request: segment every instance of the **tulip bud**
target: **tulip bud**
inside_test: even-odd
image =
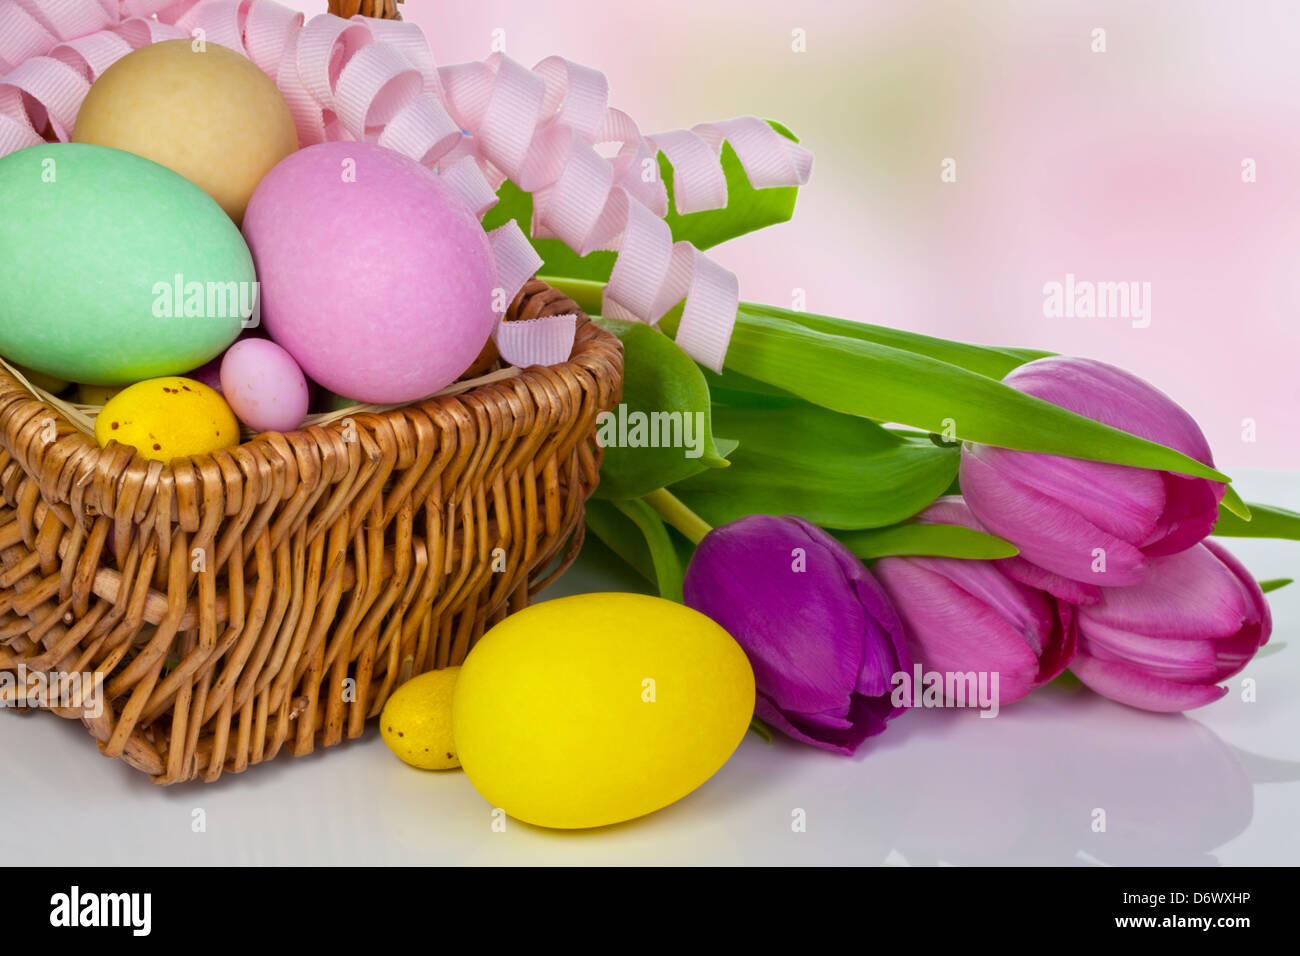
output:
[[[1089,603],[1100,599],[1099,587],[1130,586],[1142,580],[1149,558],[1181,552],[1203,539],[1213,529],[1224,484],[1170,473],[966,443],[962,449],[960,479],[962,493],[977,518],[992,533],[1015,543],[1026,561],[1048,573],[1028,581],[1072,601]],[[1166,395],[1130,373],[1100,362],[1072,357],[1049,357],[1018,367],[1003,379],[1007,385],[1116,428],[1171,447],[1207,465],[1214,466],[1210,448],[1195,421]]]
[[[1001,562],[927,557],[900,556],[880,558],[872,568],[903,621],[909,655],[929,673],[997,675],[998,703],[1012,703],[1062,673],[1074,654],[1076,635],[1073,611],[1069,603],[1014,579],[1002,571]],[[984,531],[960,496],[939,498],[915,519],[919,522],[953,524]]]
[[[890,703],[892,675],[911,669],[898,618],[881,588],[859,559],[826,532],[798,517],[750,516],[713,529],[702,539],[685,573],[684,603],[714,619],[743,647],[753,666],[757,689],[756,716],[794,739],[838,753],[850,754],[868,737],[883,732],[888,721],[906,709]]]
[[[1152,560],[1145,581],[1133,587],[1103,589],[1101,602],[1078,609],[1079,629],[1078,652],[1070,668],[1081,681],[1097,693],[1133,707],[1160,712],[1182,711],[1214,702],[1228,692],[1217,684],[1242,670],[1271,634],[1272,621],[1268,604],[1254,578],[1226,549],[1210,539],[1186,551]]]

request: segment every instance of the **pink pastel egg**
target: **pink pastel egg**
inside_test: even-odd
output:
[[[239,419],[255,431],[290,431],[299,427],[308,411],[309,391],[303,372],[289,352],[269,339],[249,338],[238,341],[226,350],[221,364],[220,377],[224,397]]]
[[[400,154],[372,144],[333,141],[309,147],[284,159],[267,174],[254,192],[243,221],[243,232],[253,255],[261,287],[261,320],[272,338],[290,352],[308,376],[329,390],[367,402],[392,403],[420,399],[450,384],[475,360],[492,331],[495,272],[485,231],[452,191],[433,171]]]

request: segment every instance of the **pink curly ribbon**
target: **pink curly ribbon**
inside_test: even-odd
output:
[[[376,142],[433,167],[478,217],[495,202],[495,191],[507,177],[533,195],[532,236],[560,239],[582,255],[601,248],[619,253],[601,305],[605,315],[654,323],[685,298],[677,341],[696,361],[720,371],[739,303],[737,278],[685,242],[674,242],[663,217],[669,212],[666,188],[658,177],[657,153],[662,151],[673,165],[675,201],[680,213],[725,207],[727,194],[720,158],[723,141],[730,143],[755,188],[801,185],[809,178],[812,155],[752,116],[644,137],[630,116],[609,106],[609,87],[602,73],[559,57],[546,58],[530,70],[500,53],[480,62],[438,68],[422,31],[411,23],[364,18],[306,17],[268,0],[0,0],[0,155],[45,141],[45,130],[66,142],[88,87],[118,58],[143,45],[173,38],[197,36],[244,54],[277,83],[290,107],[302,146],[337,139]],[[572,347],[576,317],[559,317],[498,324],[494,337],[502,357],[516,365],[551,364],[566,359]],[[508,302],[542,262],[513,221],[490,233],[501,300]]]

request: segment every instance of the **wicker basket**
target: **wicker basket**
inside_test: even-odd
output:
[[[398,684],[420,672],[459,663],[484,629],[519,608],[572,562],[582,542],[583,502],[597,482],[600,453],[594,439],[595,417],[619,401],[623,358],[619,342],[580,313],[574,352],[565,365],[503,371],[411,406],[351,416],[286,434],[265,433],[237,447],[163,465],[115,443],[102,450],[53,403],[0,367],[0,669],[95,675],[104,682],[98,717],[78,706],[52,707],[61,716],[82,720],[106,756],[121,758],[162,785],[242,771],[283,751],[299,756],[359,735]],[[579,311],[571,300],[535,279],[514,299],[508,319]]]
[[[345,18],[349,18],[358,14],[369,17],[393,19],[401,19],[397,4],[405,0],[328,0],[328,9],[331,14]]]

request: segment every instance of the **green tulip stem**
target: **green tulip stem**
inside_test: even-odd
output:
[[[697,545],[712,528],[709,524],[665,488],[660,488],[644,496],[642,500],[652,508],[669,524],[692,542]]]

